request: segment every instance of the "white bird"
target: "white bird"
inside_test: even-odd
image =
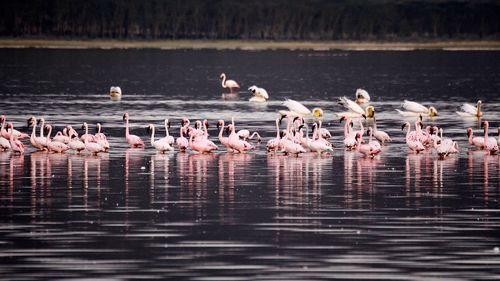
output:
[[[248,100],[251,102],[266,102],[269,97],[267,91],[263,88],[258,87],[254,85],[248,88],[248,89],[253,95],[253,97]]]
[[[169,144],[169,140],[166,138],[162,138],[156,141],[154,140],[155,128],[153,124],[149,124],[147,128],[148,132],[151,133],[151,145],[158,151],[162,153],[164,153],[167,151],[172,151],[174,150],[172,146]]]
[[[433,117],[438,115],[437,109],[432,106],[428,108],[419,103],[411,101],[405,100],[402,106],[406,111],[402,111],[398,109],[396,109],[397,112],[403,116],[407,117],[412,116],[417,116],[420,114],[424,114],[430,116],[428,117]]]
[[[337,116],[341,118],[342,117],[356,118],[360,117],[367,118],[373,118],[375,113],[374,107],[370,105],[363,109],[360,105],[344,96],[345,97],[340,97],[338,100],[338,104],[344,106],[349,111],[337,113]]]
[[[226,80],[226,76],[225,73],[222,73],[220,76],[221,81],[223,89],[224,88],[228,88],[230,89],[230,93],[233,93],[233,88],[240,88],[239,84],[236,81],[232,80]]]
[[[479,117],[483,116],[483,112],[481,111],[481,107],[482,101],[480,100],[478,100],[475,108],[473,105],[466,103],[465,103],[461,106],[461,110],[463,111],[457,111],[456,113],[462,117],[475,117],[479,118]]]
[[[297,101],[290,99],[285,99],[284,103],[282,104],[285,105],[288,109],[288,111],[283,110],[279,111],[280,115],[290,117],[303,117],[308,116],[310,115],[314,117],[319,118],[323,116],[323,110],[319,108],[315,108],[311,111],[301,103]]]
[[[356,97],[356,103],[360,105],[366,103],[370,102],[370,96],[366,90],[359,88],[356,91],[355,95]]]
[[[122,94],[121,88],[118,86],[111,86],[110,89],[110,96],[112,100],[119,100],[121,98]]]

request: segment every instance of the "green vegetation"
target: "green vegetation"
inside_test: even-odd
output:
[[[469,1],[456,0],[444,1],[417,1],[401,0],[397,1],[353,0],[336,1],[328,0],[309,0],[305,1],[293,0],[256,0],[250,1],[236,0],[86,0],[17,0],[0,2],[0,37],[22,37],[112,39],[139,39],[144,40],[177,39],[310,40],[404,40],[427,39],[470,39],[481,40],[486,39],[497,40],[500,36],[500,1],[487,0]]]

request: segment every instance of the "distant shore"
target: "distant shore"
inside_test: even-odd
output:
[[[66,49],[164,49],[168,50],[173,49],[215,49],[222,50],[226,49],[233,50],[270,50],[274,49],[297,50],[357,50],[361,51],[366,50],[399,50],[403,51],[416,50],[491,50],[500,51],[500,41],[472,41],[468,40],[460,41],[436,41],[414,42],[389,42],[367,41],[277,41],[235,40],[153,40],[149,41],[145,40],[70,40],[56,39],[52,40],[48,39],[22,39],[0,38],[0,48],[43,48]]]

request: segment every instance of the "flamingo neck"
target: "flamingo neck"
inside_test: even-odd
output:
[[[42,137],[44,137],[43,131],[44,129],[43,130],[45,122],[45,121],[43,118],[42,121],[40,129],[40,137],[44,138]]]
[[[36,136],[36,122],[35,120],[33,127],[31,137],[32,140],[34,140]]]
[[[406,135],[406,139],[408,140],[410,134],[411,128],[411,127],[410,123],[406,123],[407,127],[408,127]]]
[[[88,124],[85,123],[84,125],[85,127],[85,133],[87,136],[88,132]]]
[[[53,126],[49,126],[49,131],[47,135],[47,141],[50,141],[51,140],[50,135],[51,137],[52,127]]]
[[[473,132],[474,131],[470,130],[470,133],[468,137],[469,144],[471,144],[472,146],[473,142]]]
[[[166,136],[169,137],[168,122],[168,120],[165,120],[164,124],[166,133]]]
[[[280,118],[276,119],[276,131],[277,135],[276,138],[278,139],[280,138],[279,131],[279,119]]]
[[[362,122],[360,118],[359,122],[360,126],[361,136],[363,136],[364,132],[364,127]]]
[[[128,118],[126,118],[125,123],[125,134],[127,138],[129,135],[129,125]]]
[[[153,125],[151,135],[151,145],[154,146],[154,140],[155,128]]]
[[[481,115],[481,103],[478,103],[477,106],[477,115],[475,116],[480,117]]]
[[[486,145],[488,138],[488,130],[489,124],[486,120],[484,126],[484,139]]]
[[[222,120],[221,130],[220,128],[219,135],[219,140],[223,138],[224,123]]]
[[[180,127],[180,133],[179,131],[180,134],[181,139],[183,136],[183,131],[184,127]]]
[[[223,88],[227,88],[225,81],[226,83],[226,76],[224,73],[222,76],[222,82],[221,83]]]

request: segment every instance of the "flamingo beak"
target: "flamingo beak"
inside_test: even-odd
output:
[[[167,126],[170,130],[171,125],[170,121],[167,122]]]
[[[298,127],[298,131],[300,131],[304,126],[305,125],[301,125]]]
[[[184,123],[184,119],[181,119],[181,127],[184,127],[185,121]]]
[[[467,137],[469,138],[471,134],[471,131],[469,130],[467,130]]]
[[[229,132],[230,130],[228,125],[225,130],[227,136],[228,134],[229,136]]]
[[[219,122],[221,121],[217,122],[217,130],[220,130],[221,122]]]
[[[365,120],[367,118],[365,114],[362,114],[362,116]]]
[[[484,128],[484,123],[485,125],[484,121],[482,122],[481,123],[481,128]]]
[[[31,118],[27,120],[27,127],[29,128],[32,124],[32,119]]]
[[[123,117],[123,121],[127,120],[126,119],[126,114],[124,114]]]
[[[406,126],[406,124],[404,124],[401,126],[401,130],[405,130],[404,129]]]
[[[295,123],[296,120],[300,118],[298,116],[293,119],[293,123]]]
[[[280,126],[282,121],[286,116],[285,115],[281,115],[280,119],[279,120],[279,124]]]
[[[345,116],[342,116],[340,119],[339,123],[341,123],[346,119]]]

